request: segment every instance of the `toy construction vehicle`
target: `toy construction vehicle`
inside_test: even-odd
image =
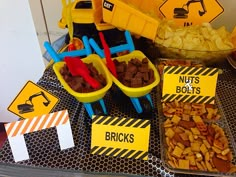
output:
[[[203,0],[190,0],[185,4],[184,4],[182,8],[175,8],[174,11],[174,18],[187,18],[189,13],[189,5],[193,3],[199,3],[197,2],[201,3],[201,4],[203,11],[200,11],[199,9],[199,15],[202,16],[207,12],[204,4]],[[186,6],[186,10],[185,8]]]
[[[98,31],[103,31],[104,34],[108,40],[109,45],[115,45],[120,44],[120,42],[124,41],[123,34],[124,33],[113,26],[109,24],[104,22],[102,18],[102,0],[75,0],[70,7],[69,3],[66,7],[63,7],[62,13],[62,17],[58,23],[58,26],[63,29],[67,27],[67,20],[66,22],[67,16],[67,8],[71,7],[71,16],[73,24],[73,36],[81,39],[83,37],[81,36],[86,36],[91,37],[99,41]],[[68,34],[66,38],[66,43],[68,43],[69,39],[69,38]]]
[[[94,26],[97,30],[101,31],[110,29],[114,29],[115,27],[102,21],[101,10],[102,4],[102,0],[76,0],[72,2],[72,7],[71,12],[72,20],[75,26],[78,25],[94,24]],[[58,26],[61,28],[66,28],[67,24],[66,19],[67,12],[67,8],[69,8],[69,5],[65,6],[67,7],[63,7],[62,13],[62,17],[58,23]]]
[[[34,106],[33,101],[32,103],[33,98],[40,96],[43,96],[45,98],[46,102],[43,102],[44,106],[48,106],[50,104],[50,100],[47,97],[44,92],[41,91],[41,92],[34,94],[31,96],[30,96],[28,100],[26,100],[24,104],[21,104],[17,106],[18,109],[20,114],[28,113],[29,112],[33,112],[34,110]]]
[[[125,42],[123,30],[127,30],[134,34],[153,40],[155,39],[160,19],[152,13],[152,15],[146,12],[150,12],[154,11],[153,6],[154,1],[152,0],[92,0],[76,0],[72,2],[71,13],[74,31],[74,37],[80,38],[85,35],[89,37],[89,38],[93,38],[99,43],[98,31],[102,31],[106,39],[109,46],[115,46],[121,44]],[[63,7],[62,13],[62,17],[57,25],[61,28],[67,28],[66,16],[67,8],[71,6]],[[66,42],[70,40],[66,40]]]

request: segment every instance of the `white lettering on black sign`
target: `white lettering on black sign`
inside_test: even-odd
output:
[[[103,7],[107,9],[108,10],[112,11],[114,6],[115,5],[110,2],[105,0],[104,0]]]

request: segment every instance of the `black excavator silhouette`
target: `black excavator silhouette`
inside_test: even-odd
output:
[[[24,104],[21,104],[17,106],[18,109],[20,114],[28,113],[29,112],[33,112],[34,110],[34,106],[32,102],[32,99],[38,96],[42,96],[44,97],[46,101],[42,103],[46,106],[48,106],[50,104],[50,100],[47,97],[44,92],[41,91],[41,92],[31,95],[28,100],[26,100]]]
[[[175,8],[174,11],[174,18],[187,18],[189,13],[189,6],[190,4],[200,2],[202,7],[202,11],[199,10],[199,15],[202,16],[207,12],[205,5],[203,1],[204,0],[189,0],[187,3],[182,6],[182,8]]]

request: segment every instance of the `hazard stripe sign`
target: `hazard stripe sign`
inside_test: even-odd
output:
[[[9,142],[15,162],[25,160],[30,158],[29,155],[24,137],[24,134],[42,130],[47,128],[56,127],[59,143],[61,150],[69,148],[74,147],[74,142],[70,123],[69,118],[68,111],[66,110],[61,110],[63,111],[53,112],[55,113],[46,114],[32,118],[22,120],[5,124],[5,128],[8,138]]]
[[[150,120],[139,119],[119,117],[105,116],[94,116],[92,119],[92,124],[91,147],[91,154],[98,155],[102,155],[129,158],[147,160],[148,156],[149,137],[150,133]]]
[[[182,95],[172,94],[165,94],[164,96],[163,94],[162,100],[165,102],[171,102],[175,100],[179,101],[180,102],[196,103],[201,104],[205,103],[208,104],[213,104],[215,99],[215,97],[211,97],[207,96],[206,97],[200,96]]]
[[[121,126],[137,128],[145,128],[150,125],[150,121],[148,120],[139,119],[129,118],[114,117],[108,116],[110,117],[102,116],[96,116],[92,119],[92,123],[95,124],[106,125],[117,126]]]
[[[68,122],[69,120],[68,112],[67,110],[63,110],[58,112],[47,114],[41,116],[37,116],[31,119],[28,119],[5,124],[6,134],[7,132],[8,137],[13,137],[18,135],[22,135],[28,133],[37,131],[60,125],[62,125]]]
[[[91,153],[97,155],[104,155],[111,156],[122,157],[126,158],[139,159],[144,160],[148,158],[148,152],[146,152],[138,150],[132,150],[116,148],[104,147],[95,146],[91,149]]]
[[[211,68],[193,67],[171,66],[165,66],[163,73],[163,85],[162,100],[165,102],[170,102],[176,100],[183,102],[196,103],[200,103],[214,104],[215,100],[215,96],[218,74],[218,68]]]
[[[193,75],[210,76],[215,76],[213,75],[218,74],[218,68],[205,68],[189,67],[173,66],[167,66],[166,68],[165,66],[164,73],[171,74],[189,75]]]

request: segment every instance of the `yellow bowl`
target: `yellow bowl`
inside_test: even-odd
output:
[[[153,70],[154,71],[154,75],[155,79],[154,82],[149,85],[143,87],[135,88],[128,87],[124,85],[116,78],[111,74],[112,75],[112,79],[115,84],[123,91],[123,93],[130,97],[140,97],[145,95],[151,92],[152,88],[158,85],[160,81],[160,77],[158,73],[156,68],[155,67],[151,62],[149,59],[149,68]],[[140,60],[147,57],[140,51],[137,51],[137,50],[125,55],[114,58],[113,59],[113,60],[116,59],[121,62],[121,61],[125,61],[126,63],[133,58],[136,58]]]
[[[95,54],[92,54],[87,57],[82,59],[83,62],[88,63],[93,63],[94,67],[98,70],[98,72],[104,76],[106,80],[106,86],[96,91],[87,93],[80,93],[73,90],[66,82],[63,78],[63,77],[60,73],[60,69],[64,66],[65,62],[63,61],[53,64],[53,69],[58,79],[66,91],[76,98],[79,101],[85,103],[89,103],[97,101],[105,96],[106,93],[112,85],[112,80],[110,74],[108,70],[104,64],[99,56]]]

